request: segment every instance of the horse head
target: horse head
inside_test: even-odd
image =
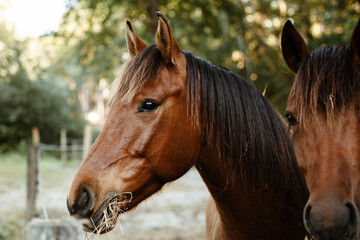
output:
[[[299,166],[305,177],[310,196],[304,210],[304,222],[307,230],[319,240],[359,239],[359,213],[360,195],[359,191],[360,183],[360,74],[360,21],[357,23],[348,46],[325,46],[308,53],[304,40],[288,20],[283,29],[281,43],[283,56],[288,66],[295,74],[295,79],[288,100],[288,104],[285,116],[288,120],[295,152]]]
[[[105,215],[110,213],[112,221],[116,221],[117,216],[122,212],[132,209],[139,203],[161,189],[164,184],[180,177],[188,171],[197,160],[201,141],[201,133],[188,115],[188,109],[186,89],[186,61],[172,34],[168,20],[161,13],[157,13],[158,19],[158,27],[156,35],[156,45],[148,46],[136,35],[130,22],[126,22],[126,38],[131,60],[126,63],[117,81],[119,85],[117,91],[111,103],[109,113],[103,129],[92,146],[87,156],[83,161],[73,181],[68,196],[68,207],[71,214],[81,218],[90,219],[92,223],[86,225],[89,231],[95,230],[102,233],[111,230],[115,224],[110,224],[102,228]],[[110,210],[111,202],[118,201],[115,208]]]

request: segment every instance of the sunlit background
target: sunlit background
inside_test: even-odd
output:
[[[23,0],[12,0],[10,1],[4,0],[2,4],[3,12],[2,16],[8,25],[10,27],[14,27],[17,36],[22,37],[38,37],[42,35],[50,32],[59,30],[59,26],[62,20],[63,15],[67,9],[63,0],[53,0],[49,1],[45,0],[33,0],[29,1]]]
[[[282,59],[279,43],[282,27],[287,19],[291,20],[304,37],[310,50],[325,44],[347,44],[350,34],[360,15],[360,1],[350,0],[330,0],[325,2],[318,0],[167,0],[156,1],[130,0],[118,1],[114,0],[0,0],[0,231],[0,239],[23,239],[25,220],[24,211],[25,205],[26,153],[32,142],[32,129],[37,128],[40,132],[43,199],[47,202],[50,217],[67,217],[65,202],[67,190],[73,176],[83,157],[100,131],[106,118],[112,83],[124,62],[129,59],[125,41],[125,20],[130,18],[138,35],[148,44],[154,43],[154,35],[157,25],[156,11],[160,9],[169,19],[176,39],[181,49],[192,51],[196,55],[227,68],[243,77],[265,95],[278,110],[283,113],[293,77]],[[164,225],[146,225],[138,224],[136,228],[131,224],[146,218],[146,214],[127,220],[133,239],[144,239],[141,231],[157,231],[158,236],[169,234],[180,237],[186,233],[186,239],[204,239],[205,230],[204,219],[207,192],[200,179],[194,175],[189,182],[184,181],[188,192],[193,189],[195,195],[201,193],[197,203],[182,200],[184,205],[175,202],[173,196],[183,196],[182,187],[171,188],[173,195],[165,193],[165,201],[173,203],[169,208],[179,208],[178,215],[168,216],[174,221],[157,222]],[[182,213],[196,220],[188,224]],[[145,205],[141,213],[152,212]],[[44,215],[39,210],[39,218]]]

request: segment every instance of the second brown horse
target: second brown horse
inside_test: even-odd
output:
[[[310,197],[304,211],[304,220],[306,228],[319,240],[359,240],[359,234],[360,176],[360,21],[355,27],[349,45],[343,46],[325,46],[308,53],[303,39],[289,20],[285,25],[282,36],[282,49],[285,60],[291,70],[296,73],[292,89],[289,97],[286,115],[293,133],[293,140],[296,156],[300,167],[305,177],[308,188],[310,192]]]

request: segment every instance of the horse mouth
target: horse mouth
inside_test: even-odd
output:
[[[128,209],[127,205],[132,201],[133,197],[131,192],[126,192],[119,194],[111,194],[107,200],[103,203],[97,212],[96,212],[89,218],[90,222],[84,224],[83,227],[86,232],[91,232],[95,234],[102,234],[110,231],[116,226],[118,217],[121,214],[127,211]]]

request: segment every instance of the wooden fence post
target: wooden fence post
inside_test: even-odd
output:
[[[36,127],[34,127],[31,129],[32,133],[32,142],[33,146],[39,146],[40,144],[40,136],[39,129]]]
[[[38,182],[37,175],[38,177],[37,155],[37,147],[33,146],[28,149],[27,162],[27,196],[26,219],[27,223],[29,221],[36,216],[36,206],[37,190]]]
[[[87,155],[88,151],[89,151],[92,143],[92,128],[90,124],[86,124],[84,131],[83,146],[83,158],[84,160]]]
[[[61,129],[60,134],[60,142],[61,156],[61,160],[63,164],[64,162],[64,165],[67,161],[67,133],[65,129]]]
[[[34,127],[33,129],[32,127],[32,134],[33,146],[28,149],[27,160],[27,192],[26,209],[25,218],[26,216],[26,221],[29,221],[36,216],[36,201],[38,190],[38,185],[39,181],[38,176],[38,155],[40,148],[40,136],[38,128]]]

